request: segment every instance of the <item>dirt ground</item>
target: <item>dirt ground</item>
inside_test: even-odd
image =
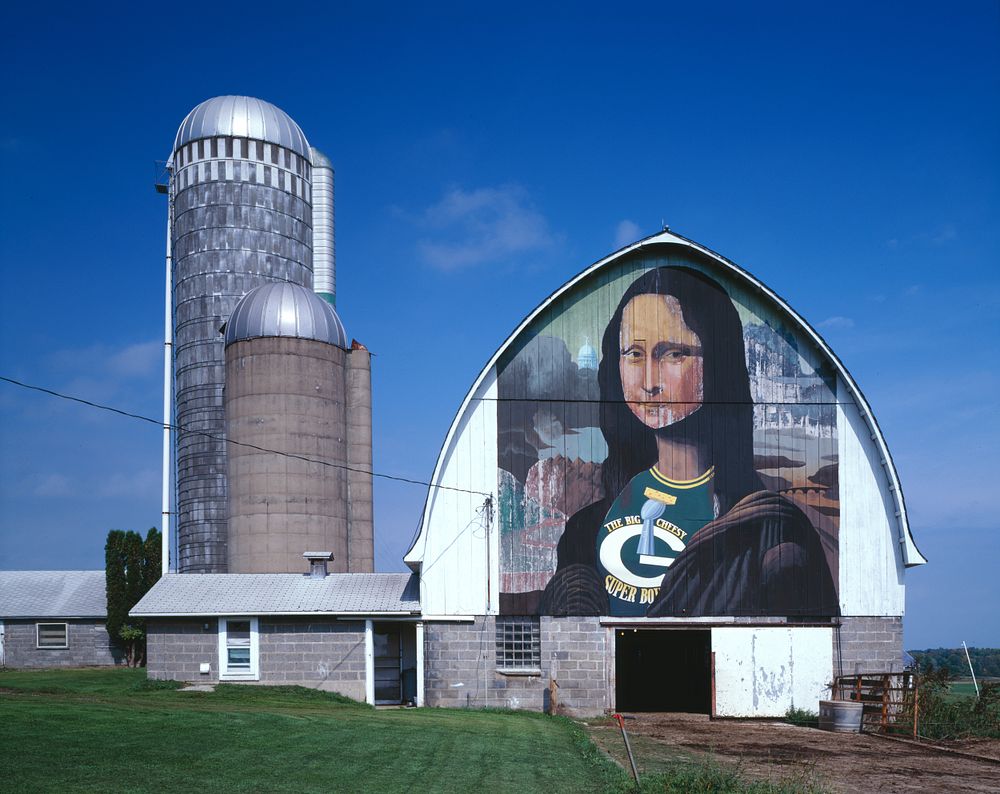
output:
[[[709,753],[722,763],[737,764],[747,778],[770,780],[788,779],[814,780],[837,792],[1000,792],[1000,763],[963,757],[864,734],[838,734],[776,722],[711,720],[707,716],[686,714],[638,714],[624,722],[641,772],[662,771],[678,758],[694,759]],[[616,724],[591,724],[590,732],[600,746],[628,769],[623,743]],[[976,740],[949,745],[954,749],[1000,759],[1000,740]]]

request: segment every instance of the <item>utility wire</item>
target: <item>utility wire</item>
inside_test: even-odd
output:
[[[409,478],[370,471],[350,466],[267,448],[244,442],[240,442],[210,433],[202,431],[189,430],[178,425],[166,424],[159,420],[104,404],[98,403],[0,375],[0,380],[29,390],[145,422],[181,433],[201,436],[210,439],[292,459],[333,468],[365,474],[384,479],[487,497],[492,497],[488,493],[451,486],[447,486]]]

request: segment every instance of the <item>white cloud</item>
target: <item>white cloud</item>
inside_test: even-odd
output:
[[[443,270],[453,270],[486,263],[507,261],[512,256],[545,249],[557,242],[546,219],[533,205],[526,191],[517,185],[506,185],[498,187],[480,188],[469,191],[458,188],[450,189],[439,202],[428,208],[418,220],[418,224],[430,233],[418,242],[418,248],[426,263]]]
[[[138,379],[154,375],[162,362],[163,340],[151,340],[143,342],[131,343],[120,346],[112,346],[100,343],[83,348],[70,348],[53,352],[48,358],[48,362],[52,369],[64,373],[85,373],[89,376],[94,376],[100,373],[120,380]]]
[[[60,474],[49,474],[41,479],[33,489],[33,495],[43,497],[66,497],[74,495],[75,491],[69,478]]]
[[[615,244],[616,248],[621,248],[636,241],[639,237],[641,232],[640,227],[633,221],[626,219],[619,222],[616,227],[615,238]]]
[[[153,374],[162,363],[163,351],[163,341],[151,341],[130,345],[110,355],[107,360],[107,368],[111,373],[124,377],[141,377]]]
[[[832,316],[822,321],[818,325],[819,328],[832,329],[849,329],[855,326],[854,320],[848,317],[837,315],[839,316]]]
[[[133,472],[125,473],[113,473],[102,483],[99,489],[99,496],[112,498],[121,497],[152,497],[159,493],[161,482],[160,472],[152,469],[144,469]]]
[[[930,239],[933,244],[940,245],[956,239],[958,235],[956,226],[952,223],[944,223],[935,233],[931,234]]]

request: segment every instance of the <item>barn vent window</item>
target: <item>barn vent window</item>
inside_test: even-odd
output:
[[[540,669],[540,625],[538,617],[497,617],[496,622],[496,665],[498,670],[524,670],[532,671]]]
[[[36,627],[37,647],[48,649],[64,649],[68,647],[68,623],[37,623]]]

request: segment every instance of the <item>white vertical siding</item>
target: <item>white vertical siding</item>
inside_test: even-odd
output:
[[[725,627],[712,629],[712,650],[715,655],[716,716],[729,717],[782,717],[792,706],[817,711],[819,701],[829,696],[828,684],[833,675],[832,629],[823,627]]]
[[[844,616],[901,616],[904,611],[904,565],[895,497],[890,490],[890,481],[883,467],[881,453],[856,403],[842,380],[838,378],[838,451],[840,476],[839,585],[841,611]]]
[[[499,599],[499,546],[495,512],[489,522],[484,508],[485,494],[495,494],[497,489],[497,403],[496,374],[494,369],[489,372],[468,402],[441,455],[434,482],[444,487],[432,488],[428,498],[421,537],[423,548],[415,547],[409,556],[421,560],[421,604],[425,615],[470,615],[496,611]],[[471,493],[449,490],[448,486],[475,492]],[[489,586],[489,608],[487,602],[487,582]],[[489,548],[485,545],[489,533]]]

